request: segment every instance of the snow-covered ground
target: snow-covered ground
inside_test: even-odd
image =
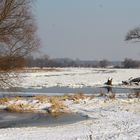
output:
[[[37,139],[44,140],[98,140],[109,140],[107,139],[116,140],[139,140],[140,138],[140,102],[138,98],[129,99],[127,98],[118,97],[114,100],[109,99],[105,99],[102,97],[95,97],[97,98],[81,100],[79,103],[75,103],[71,101],[66,101],[65,103],[73,112],[77,112],[86,117],[90,117],[90,119],[72,124],[56,126],[57,127],[34,127],[18,128],[14,128],[0,129],[0,140],[39,140]]]
[[[106,82],[109,77],[113,78],[113,84],[116,85],[121,84],[122,81],[127,80],[131,77],[135,78],[140,76],[140,69],[105,69],[87,68],[59,68],[59,71],[42,72],[30,73],[22,73],[21,76],[21,82],[18,83],[18,87],[27,88],[33,88],[52,87],[56,86],[63,87],[69,87],[76,88],[88,86],[101,86]]]
[[[113,100],[106,97],[96,97],[92,99],[85,99],[78,102],[74,102],[70,100],[65,101],[65,103],[72,112],[77,112],[86,117],[90,119],[72,124],[56,126],[57,127],[36,127],[16,128],[12,128],[0,129],[0,140],[45,140],[106,140],[140,140],[140,98],[133,98],[129,99],[127,96],[123,94],[117,94],[117,98]],[[83,68],[61,68],[60,71],[56,71],[33,73],[22,73],[21,76],[23,78],[18,85],[19,87],[28,88],[37,88],[58,86],[63,87],[64,86],[75,88],[75,87],[92,86],[102,86],[106,82],[109,77],[113,78],[113,84],[118,86],[123,80],[127,80],[131,77],[135,78],[136,77],[140,77],[140,69],[101,69],[87,68],[89,69]],[[44,108],[43,104],[36,105],[34,101],[29,100],[32,106],[32,103],[35,107],[40,109]],[[48,106],[50,104],[46,103],[45,107]]]

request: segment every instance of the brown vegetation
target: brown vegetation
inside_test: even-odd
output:
[[[10,112],[30,112],[34,110],[30,110],[32,109],[26,104],[27,105],[23,104],[13,104],[9,106],[8,106],[6,110]]]
[[[37,68],[39,67],[33,68],[28,68],[24,67],[23,69],[20,69],[16,72],[23,72],[27,73],[25,72],[30,73],[44,72],[58,72],[63,71],[61,69],[57,68],[48,68],[50,67],[42,68]]]
[[[33,112],[35,111],[35,107],[32,104],[28,103],[28,99],[31,100],[38,100],[38,102],[36,102],[36,104],[49,103],[51,104],[50,108],[45,111],[47,111],[53,115],[58,115],[60,113],[65,112],[69,112],[68,108],[65,106],[63,101],[68,100],[72,100],[76,103],[80,101],[81,100],[88,98],[89,98],[89,96],[85,96],[83,93],[79,93],[77,94],[70,95],[58,96],[43,96],[41,95],[33,97],[11,97],[7,98],[9,97],[0,98],[0,104],[5,105],[7,106],[7,110],[13,112]],[[24,103],[20,102],[20,100],[23,101],[27,101],[27,102]]]
[[[85,99],[89,97],[90,96],[86,96],[82,93],[77,93],[73,95],[69,95],[65,97],[68,97],[65,99],[76,101],[77,103],[77,101]]]
[[[44,102],[49,100],[48,97],[48,96],[43,95],[39,95],[32,98],[39,101],[41,102]]]
[[[4,104],[10,100],[10,98],[6,97],[2,98],[0,98],[0,104]]]
[[[0,57],[0,70],[1,72],[5,72],[10,70],[14,71],[19,69],[20,67],[20,69],[23,68],[23,67],[25,64],[24,58],[23,57],[9,56],[4,56]]]
[[[49,101],[52,105],[50,109],[49,110],[48,109],[49,113],[54,114],[61,112],[62,112],[66,111],[66,107],[61,100],[57,97],[50,97]]]
[[[18,76],[13,73],[13,71],[15,71],[21,68],[25,65],[25,56],[26,56],[38,47],[39,43],[39,41],[36,35],[36,29],[37,29],[34,23],[34,19],[31,13],[31,8],[32,0],[0,0],[0,87],[8,86],[13,84],[12,77],[14,75],[13,79],[14,78]],[[12,72],[12,75],[8,74]],[[9,77],[10,75],[10,79],[9,81]]]

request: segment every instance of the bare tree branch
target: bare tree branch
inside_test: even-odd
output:
[[[133,40],[139,40],[140,38],[140,27],[138,27],[134,29],[129,31],[126,36],[125,39],[126,41]]]
[[[10,80],[12,77],[16,77],[18,76],[14,76],[13,71],[15,71],[23,67],[25,63],[25,56],[26,56],[30,53],[38,48],[39,44],[39,40],[36,34],[37,29],[35,25],[35,21],[32,14],[31,10],[32,0],[0,0],[0,87],[2,87],[5,85],[9,85]]]

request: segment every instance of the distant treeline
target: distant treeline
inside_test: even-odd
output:
[[[105,59],[103,60],[98,61],[94,60],[81,60],[77,59],[75,60],[67,58],[59,58],[51,59],[47,57],[37,58],[29,57],[27,58],[26,59],[26,66],[29,67],[41,67],[39,68],[48,67],[92,67],[97,68],[101,67],[104,68],[108,67],[121,68],[139,68],[140,66],[140,61],[136,60],[129,59],[127,58],[123,61],[109,61]]]

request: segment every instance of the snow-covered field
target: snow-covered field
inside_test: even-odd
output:
[[[101,86],[106,82],[108,78],[113,78],[113,84],[116,85],[121,84],[122,81],[127,80],[131,77],[135,78],[140,76],[140,69],[104,69],[86,68],[59,68],[59,71],[42,72],[34,73],[25,73],[21,74],[21,82],[18,83],[18,87],[27,88],[34,88],[51,87],[55,86],[66,87],[70,87],[74,88],[88,86]]]
[[[140,140],[140,98],[128,98],[125,94],[117,94],[115,99],[110,99],[106,97],[96,97],[92,99],[85,99],[78,102],[74,102],[70,100],[65,101],[65,105],[73,112],[77,112],[86,117],[90,119],[72,124],[62,125],[54,127],[36,127],[16,128],[12,128],[0,129],[0,140],[61,140],[109,140],[107,139],[114,140]],[[47,72],[33,73],[23,73],[22,75],[23,79],[21,83],[19,83],[18,87],[29,88],[38,88],[45,87],[62,86],[66,86],[74,88],[76,87],[91,86],[102,86],[106,82],[109,77],[113,78],[113,85],[119,85],[123,80],[127,80],[131,77],[135,78],[140,76],[140,69],[95,69],[89,68],[91,69],[81,68],[65,68],[58,71]],[[39,108],[43,106],[40,104]]]
[[[139,140],[140,138],[140,102],[138,98],[129,99],[125,98],[118,97],[114,100],[105,99],[101,97],[97,97],[99,98],[94,98],[90,100],[88,99],[82,101],[78,103],[75,103],[71,101],[67,101],[66,103],[70,109],[74,112],[77,112],[86,117],[90,117],[92,119],[90,119],[72,124],[56,126],[57,127],[34,127],[18,128],[14,128],[0,129],[0,140],[39,140],[37,139],[44,140],[98,140],[109,140],[107,139],[116,140]]]

